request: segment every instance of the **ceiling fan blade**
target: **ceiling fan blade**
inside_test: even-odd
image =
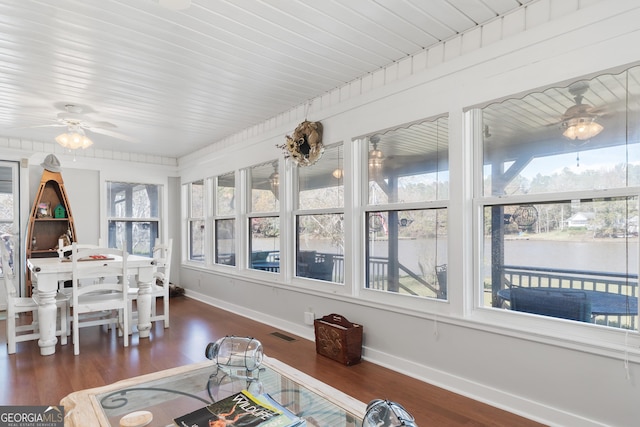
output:
[[[71,121],[66,123],[71,125],[75,125],[83,129],[87,130],[91,130],[109,128],[116,128],[117,126],[108,122],[95,122],[88,120],[83,120],[75,122]]]
[[[88,105],[84,104],[79,104],[75,102],[63,101],[61,102],[57,102],[53,104],[54,108],[63,112],[72,112],[78,114],[82,113],[84,114],[97,113],[94,109]]]
[[[86,129],[94,133],[100,134],[108,136],[125,141],[133,143],[138,143],[139,141],[135,138],[125,135],[121,133],[101,128],[88,127]]]
[[[112,128],[116,128],[118,127],[114,124],[109,122],[103,121],[99,121],[101,122],[82,122],[86,124],[88,128],[98,128],[103,129]]]
[[[117,128],[115,124],[105,121],[93,121],[84,114],[89,113],[98,113],[90,106],[64,102],[54,104],[57,109],[65,110],[56,114],[56,120],[48,120],[51,123],[24,127],[25,128],[58,127],[67,128],[71,131],[85,131],[108,136],[121,140],[133,143],[139,142],[136,138],[111,130]]]
[[[46,124],[40,125],[27,126],[15,128],[18,129],[26,129],[33,128],[52,127],[67,127],[67,124],[61,123],[54,123],[50,124]]]

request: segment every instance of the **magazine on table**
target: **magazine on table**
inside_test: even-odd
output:
[[[260,425],[260,427],[302,427],[306,426],[306,421],[292,412],[292,411],[282,405],[270,395],[266,393],[257,396],[258,399],[266,403],[266,404],[279,410],[281,414],[274,417]]]
[[[294,416],[291,423],[289,419],[289,410],[285,416],[284,410],[270,404],[275,400],[261,396],[255,396],[246,390],[244,390],[199,409],[174,419],[174,423],[179,427],[295,427],[305,425],[298,423],[298,418]]]

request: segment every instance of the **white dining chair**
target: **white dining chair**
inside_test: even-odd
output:
[[[168,239],[167,243],[162,243],[157,239],[153,251],[153,257],[156,270],[154,273],[151,289],[152,302],[151,309],[151,321],[164,321],[164,328],[169,328],[170,324],[169,311],[169,290],[173,239]],[[131,331],[132,333],[134,323],[137,318],[137,312],[133,306],[133,301],[137,300],[138,294],[138,288],[131,287],[129,291],[129,308],[131,316],[130,321]],[[162,300],[163,306],[162,313],[158,313],[157,306],[158,299]]]
[[[37,296],[37,292],[31,297],[19,297],[15,285],[15,275],[10,261],[11,255],[7,243],[12,247],[11,243],[3,240],[0,244],[2,267],[2,273],[4,280],[7,307],[6,318],[6,330],[8,354],[12,354],[16,353],[17,343],[39,339],[38,311]],[[62,345],[66,345],[68,333],[68,317],[70,314],[68,300],[64,294],[56,294],[57,313],[56,326],[56,336],[60,337]],[[20,324],[15,320],[23,313],[31,313],[31,323],[24,324]]]
[[[72,244],[64,245],[63,239],[59,239],[58,244],[57,251],[59,259],[63,262],[69,262],[71,253],[73,249]],[[71,287],[65,287],[65,283],[70,281],[59,281],[59,291],[67,295],[70,300],[71,296]],[[88,244],[75,243],[78,249],[88,249],[97,248],[101,245]]]
[[[58,239],[58,246],[56,250],[58,254],[58,256],[61,260],[70,258],[71,253],[73,248],[72,243],[65,245],[63,239]],[[97,245],[93,244],[81,243],[76,242],[76,246],[80,249],[87,249],[94,248],[103,247],[102,243],[102,239],[99,239],[99,243]]]
[[[79,329],[92,326],[104,325],[117,327],[119,334],[123,336],[125,348],[129,345],[129,322],[128,301],[127,252],[119,249],[98,247],[80,249],[77,244],[73,242],[71,255],[72,269],[72,331],[75,355],[79,355]],[[80,286],[86,282],[90,282],[91,286]]]
[[[61,262],[70,262],[70,256],[73,249],[72,244],[64,245],[64,241],[60,238],[58,241],[57,253]],[[69,306],[71,307],[73,302],[72,299],[72,289],[70,286],[70,281],[66,280],[61,280],[58,284],[59,292],[65,295],[69,302]],[[75,243],[78,249],[87,249],[100,247],[101,245]],[[70,335],[71,332],[71,317],[68,315],[68,321],[67,330]],[[95,282],[99,282],[98,278]]]

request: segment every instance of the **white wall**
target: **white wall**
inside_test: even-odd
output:
[[[358,136],[447,112],[450,118],[450,149],[451,193],[449,222],[449,301],[394,301],[391,296],[380,297],[361,289],[356,265],[343,287],[321,287],[239,269],[199,266],[183,261],[180,278],[189,295],[313,340],[313,328],[303,324],[303,312],[312,309],[318,316],[335,312],[364,325],[364,358],[550,425],[584,426],[597,425],[634,426],[640,418],[639,394],[640,360],[638,334],[603,330],[591,325],[575,327],[551,320],[522,321],[500,312],[479,308],[474,303],[474,266],[471,185],[464,171],[472,169],[473,151],[463,134],[464,110],[470,106],[639,61],[640,29],[640,5],[635,1],[587,1],[554,0],[536,2],[531,7],[368,76],[313,101],[308,119],[323,121],[325,144],[343,141],[347,146]],[[283,156],[276,148],[304,117],[304,108],[299,108],[179,160],[182,182],[211,176]],[[355,232],[353,241],[347,243],[350,248],[362,247]],[[346,216],[358,217],[358,212],[346,206]],[[358,177],[353,174],[345,179],[347,185]]]

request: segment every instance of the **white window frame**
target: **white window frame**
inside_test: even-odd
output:
[[[218,266],[231,267],[237,267],[240,247],[238,244],[238,222],[239,224],[238,216],[240,197],[238,197],[238,175],[234,172],[220,174],[212,178],[212,190],[211,197],[213,205],[213,212],[211,220],[212,245],[211,256],[212,263]],[[227,221],[233,219],[235,242],[234,241],[233,265],[216,262],[218,258],[217,247],[217,227],[218,221]],[[220,176],[234,174],[234,196],[235,204],[232,212],[226,213],[220,213],[220,209],[218,205],[218,185]]]
[[[208,209],[207,184],[208,180],[204,178],[184,184],[185,194],[185,205],[186,215],[185,226],[186,258],[186,262],[201,264],[206,264],[209,251],[207,249],[207,215]],[[191,234],[192,224],[201,220],[203,229],[203,255],[202,259],[194,259]],[[193,216],[193,185],[202,185],[203,199],[202,216]]]
[[[300,279],[307,281],[311,280],[310,286],[326,286],[326,284],[331,284],[343,287],[346,279],[347,245],[348,232],[344,218],[345,214],[346,195],[345,172],[345,151],[347,148],[343,142],[337,143],[325,146],[325,152],[334,148],[341,151],[341,160],[336,163],[336,168],[341,168],[342,192],[343,195],[342,206],[338,207],[307,209],[300,209],[299,184],[300,172],[300,168],[295,168],[293,178],[295,182],[294,203],[296,207],[292,213],[292,236],[293,240],[291,244],[295,259],[292,265],[292,277],[297,280]],[[299,243],[298,226],[298,218],[313,215],[342,215],[343,219],[343,262],[342,281],[325,280],[315,279],[298,275],[298,258],[299,254],[298,247]],[[317,161],[323,161],[324,157],[319,160]]]
[[[399,202],[392,202],[384,204],[369,204],[369,181],[368,177],[369,167],[369,152],[371,148],[369,141],[369,136],[386,132],[382,131],[374,132],[356,139],[357,144],[360,148],[359,152],[361,184],[359,190],[361,194],[362,213],[360,218],[362,231],[360,250],[362,262],[358,274],[362,277],[359,294],[363,299],[375,301],[386,305],[415,310],[419,312],[429,311],[442,312],[447,312],[448,308],[444,304],[449,304],[449,299],[442,299],[427,297],[419,297],[392,292],[366,288],[368,277],[367,270],[368,262],[366,245],[368,245],[368,226],[365,220],[370,212],[387,211],[427,210],[444,209],[450,216],[450,198],[436,200],[405,203]],[[405,128],[417,123],[434,122],[443,118],[447,118],[447,130],[449,134],[447,145],[449,152],[451,145],[450,141],[451,137],[450,130],[452,121],[450,114],[442,114],[397,126],[392,129]],[[450,243],[449,220],[447,226],[448,247]],[[446,287],[451,288],[448,278]],[[451,191],[451,183],[448,190]]]
[[[244,185],[241,187],[245,189],[244,205],[242,208],[241,220],[243,231],[237,234],[245,236],[242,247],[243,255],[236,258],[236,266],[250,274],[267,275],[277,281],[282,280],[286,268],[285,257],[285,242],[283,236],[283,227],[282,208],[283,204],[282,197],[286,192],[284,188],[283,169],[283,162],[278,159],[248,166],[242,169],[242,174],[244,177]],[[275,219],[279,226],[278,246],[279,258],[279,264],[278,271],[269,271],[252,268],[252,235],[251,224],[252,220],[259,218]],[[277,164],[273,171],[279,175],[278,195],[277,200],[277,210],[269,211],[253,211],[252,200],[252,184],[253,176],[252,171],[256,168],[268,165]]]
[[[107,192],[106,190],[107,198],[111,192],[111,186],[114,182],[132,186],[154,186],[157,190],[157,215],[146,217],[126,217],[111,216],[111,206],[107,210],[107,227],[108,245],[112,246],[110,239],[111,232],[110,229],[112,223],[120,222],[129,224],[144,223],[155,223],[156,235],[151,235],[150,238],[148,256],[152,256],[153,248],[156,239],[162,237],[162,218],[164,191],[164,186],[160,184],[133,182],[122,180],[117,180],[114,179],[106,181]],[[127,248],[125,248],[129,253],[133,253],[131,246],[132,242],[127,241]],[[107,199],[107,203],[111,202]]]
[[[592,353],[618,357],[620,348],[640,347],[640,334],[638,334],[638,323],[634,331],[618,328],[600,327],[596,325],[581,322],[569,321],[546,316],[526,315],[496,308],[484,306],[483,283],[484,208],[493,205],[560,201],[586,199],[596,199],[604,197],[640,197],[640,186],[601,190],[576,191],[514,196],[484,196],[483,191],[484,174],[483,169],[483,144],[476,142],[483,134],[480,106],[467,109],[464,113],[465,131],[465,144],[473,153],[473,166],[467,176],[473,183],[473,198],[472,203],[473,231],[473,275],[469,285],[473,300],[465,317],[475,325],[489,332],[505,334],[527,340],[534,340],[563,347],[569,347]],[[521,98],[530,93],[542,92],[546,88],[536,88],[529,91],[504,98]],[[564,86],[568,83],[550,84],[547,88]],[[591,75],[606,74],[607,70]]]

